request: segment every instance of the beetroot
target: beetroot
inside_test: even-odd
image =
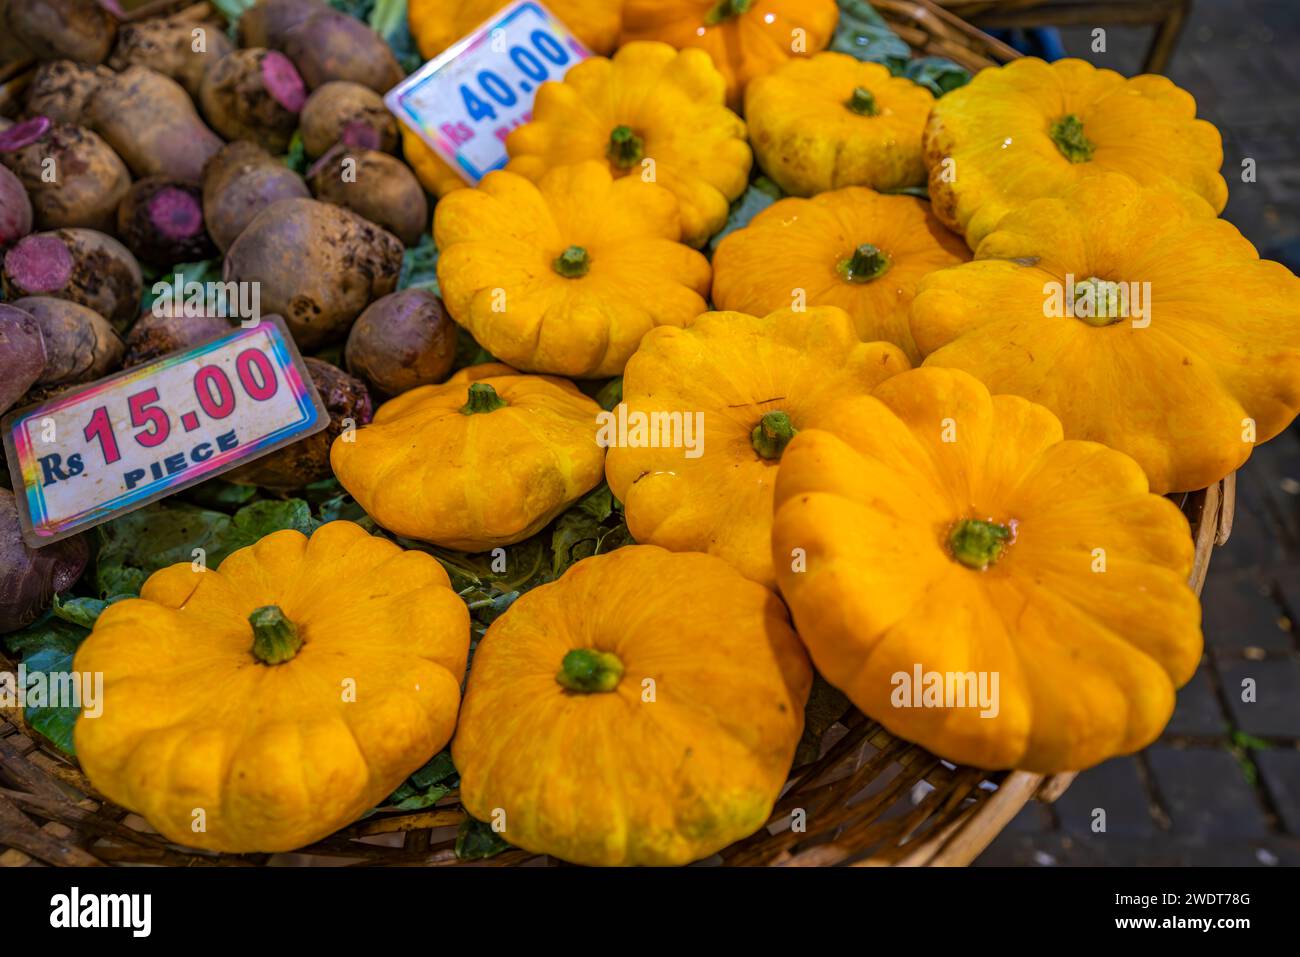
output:
[[[309,157],[319,157],[336,144],[391,153],[395,151],[398,140],[396,120],[387,109],[381,96],[367,87],[344,81],[332,81],[319,86],[307,100],[301,112],[300,120],[304,149]]]
[[[168,266],[177,263],[203,260],[215,256],[215,249],[204,225],[201,191],[197,186],[163,177],[147,177],[134,183],[118,208],[117,229],[119,237],[139,260],[151,265]]]
[[[50,296],[69,300],[92,309],[123,330],[136,315],[143,285],[139,264],[128,250],[113,238],[93,230],[70,228],[32,234],[19,241],[5,255],[1,278],[7,298],[14,299],[30,296]]]
[[[39,296],[18,299],[13,306],[30,314],[39,326],[47,357],[45,367],[35,385],[43,387],[88,382],[99,378],[118,368],[124,352],[123,343],[107,320],[91,309],[63,299]]]
[[[320,0],[260,0],[240,16],[237,25],[239,45],[246,48],[253,47],[281,49],[285,33],[297,24],[329,7]]]
[[[179,316],[149,312],[142,315],[131,328],[126,340],[126,353],[123,363],[123,367],[132,367],[169,353],[186,350],[230,331],[232,327],[224,317],[206,315],[194,316],[183,315]]]
[[[123,25],[119,28],[118,41],[107,64],[114,70],[123,70],[132,65],[144,65],[180,83],[192,97],[198,98],[202,78],[209,68],[235,49],[219,25],[191,21],[182,16],[167,18],[154,18]]]
[[[54,595],[69,588],[80,578],[90,558],[89,543],[83,535],[73,536],[37,549],[29,548],[22,538],[18,512],[13,493],[6,489],[0,489],[0,633],[15,631],[31,623],[50,605]]]
[[[284,153],[298,125],[298,114],[306,99],[305,86],[293,64],[282,52],[262,49],[245,49],[232,53],[214,65],[203,78],[200,100],[204,115],[215,130],[228,140],[250,140],[275,153]]]
[[[424,290],[408,289],[379,298],[363,312],[351,329],[346,346],[345,355],[348,371],[362,378],[379,394],[393,396],[419,386],[441,382],[450,374],[456,353],[457,328],[438,297]]]
[[[294,63],[309,88],[313,90],[327,82],[338,80],[354,82],[383,94],[402,80],[404,75],[390,47],[364,23],[348,15],[327,7],[284,31],[281,49]]]
[[[51,122],[47,117],[38,116],[10,126],[0,133],[0,162],[17,175],[31,198],[35,229],[48,230],[66,227],[82,227],[109,233],[114,228],[117,207],[130,185],[130,175],[119,157],[98,135],[80,126]]]
[[[79,64],[70,60],[57,60],[41,63],[25,91],[26,114],[33,116],[47,116],[56,123],[83,124],[89,102],[102,84],[113,76],[113,71],[103,66]]]
[[[25,188],[20,180],[6,167],[0,165],[0,251],[11,245],[19,239],[31,232],[33,224],[33,209]]]
[[[340,143],[318,160],[308,172],[308,183],[317,199],[344,206],[396,235],[407,246],[416,245],[430,223],[428,202],[422,187],[409,167],[393,156],[373,150],[352,148]]]
[[[117,19],[95,0],[10,0],[4,10],[5,21],[0,27],[11,33],[38,59],[67,59],[86,64],[98,64],[105,59],[113,45],[117,23]]]
[[[0,381],[0,415],[8,410],[33,386],[43,373],[48,358],[39,325],[31,314],[11,305],[0,303],[0,369],[4,369]]]
[[[279,200],[311,197],[306,185],[298,174],[255,144],[243,141],[227,144],[207,165],[204,172],[202,195],[204,216],[209,233],[219,249],[226,251],[244,229],[261,210]]]

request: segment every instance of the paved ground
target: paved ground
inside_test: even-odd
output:
[[[1203,597],[1206,655],[1194,680],[1180,693],[1175,716],[1160,742],[1137,756],[1113,760],[1080,776],[1055,806],[1029,805],[977,862],[981,864],[1201,864],[1248,865],[1300,864],[1300,623],[1300,570],[1300,428],[1293,429],[1257,450],[1239,477],[1235,528],[1228,545],[1216,551]],[[1230,198],[1225,214],[1267,256],[1290,259],[1291,269],[1300,269],[1300,4],[1295,0],[1198,0],[1167,73],[1196,97],[1199,112],[1223,131]],[[1106,55],[1089,52],[1090,29],[1068,31],[1063,38],[1068,52],[1131,75],[1139,70],[1149,33],[1140,29],[1109,28]],[[1255,159],[1256,182],[1241,182],[1242,159]],[[1098,810],[1105,812],[1105,832],[1093,830]],[[1255,701],[1242,700],[1253,685]]]

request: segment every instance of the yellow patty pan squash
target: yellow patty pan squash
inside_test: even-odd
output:
[[[403,123],[399,122],[404,157],[424,189],[437,197],[441,197],[454,190],[468,188],[467,182],[421,138],[418,134]]]
[[[379,407],[371,424],[336,439],[331,448],[331,465],[341,484],[381,526],[399,535],[462,551],[477,552],[514,543],[535,534],[568,505],[600,483],[605,451],[595,442],[599,406],[562,378],[522,375],[502,364],[486,363],[462,369],[443,384],[413,388]]]
[[[1036,198],[1059,195],[1083,179],[1108,171],[1125,173],[1144,184],[1191,190],[1221,213],[1227,198],[1227,186],[1219,171],[1223,158],[1221,136],[1211,123],[1196,119],[1194,98],[1163,76],[1149,75],[1128,78],[1078,59],[1062,59],[1049,64],[1035,58],[1020,58],[1004,66],[983,70],[968,84],[936,101],[927,126],[923,146],[929,174],[929,193],[939,218],[964,236],[973,250],[1006,213]]]
[[[537,183],[504,170],[487,174],[477,189],[453,193],[436,206],[434,234],[440,253],[437,269],[444,302],[451,316],[493,355],[519,369],[584,378],[618,375],[646,332],[657,325],[683,325],[706,310],[711,268],[703,255],[680,242],[678,203],[666,189],[629,179],[614,179],[603,163],[588,162],[552,169]]]
[[[527,850],[586,865],[680,865],[706,857],[764,826],[788,774],[800,734],[812,677],[807,659],[779,598],[709,555],[672,553],[650,545],[634,545],[582,560],[555,582],[528,591],[493,623],[477,648],[452,753],[460,778],[460,801],[473,818],[504,823],[503,839]]]
[[[508,4],[511,0],[408,0],[408,20],[411,33],[423,58],[428,61],[468,35]],[[619,0],[546,0],[545,6],[586,46],[595,53],[603,54],[613,50],[619,37],[621,6]]]
[[[846,395],[866,393],[883,380],[910,367],[899,348],[884,342],[861,343],[847,314],[835,307],[812,307],[799,313],[788,309],[760,317],[731,312],[706,313],[687,329],[663,328],[649,333],[625,370],[622,405],[613,411],[628,428],[610,431],[605,474],[612,492],[623,504],[627,526],[635,539],[675,550],[706,552],[725,559],[745,576],[768,586],[776,582],[770,554],[773,485],[785,445],[798,430],[815,427],[825,409]],[[681,441],[672,442],[674,422],[679,422]]]
[[[695,50],[679,52],[663,43],[630,43],[610,58],[594,57],[572,67],[561,82],[546,82],[538,89],[531,121],[511,132],[505,141],[510,158],[507,169],[536,181],[554,167],[589,160],[605,163],[613,175],[657,184],[671,191],[679,200],[683,241],[698,248],[726,223],[730,202],[745,190],[752,161],[743,121],[723,104],[723,79],[705,54]]]
[[[1018,768],[1040,773],[1073,771],[1143,748],[1157,738],[1173,711],[1175,689],[1190,679],[1201,656],[1200,609],[1188,581],[1194,552],[1187,522],[1172,501],[1149,493],[1145,476],[1133,459],[1093,442],[1063,440],[1061,426],[1047,409],[1016,396],[991,396],[978,380],[957,370],[919,369],[891,378],[870,396],[848,399],[789,444],[777,479],[773,547],[780,586],[819,673],[890,731],[955,762],[993,769]]]
[[[975,262],[930,274],[913,303],[911,329],[928,365],[956,367],[978,376],[992,391],[1017,394],[1048,407],[1061,419],[1068,437],[1098,441],[1134,457],[1146,471],[1154,492],[1202,489],[1245,463],[1255,443],[1280,433],[1300,411],[1300,282],[1283,265],[1259,259],[1254,247],[1196,197],[1140,187],[1127,177],[1114,174],[1087,180],[1060,198],[1038,200],[1011,214],[980,244]]]
[[[837,52],[822,52],[810,58],[795,58],[749,84],[745,98],[745,115],[751,143],[761,168],[788,194],[806,197],[847,186],[866,186],[885,191],[923,185],[927,180],[921,145],[922,135],[934,98],[928,89],[904,78],[893,76],[886,67]]]
[[[469,645],[469,614],[436,559],[373,536],[352,522],[338,521],[321,526],[309,538],[294,530],[277,531],[227,557],[217,569],[197,570],[188,562],[152,574],[136,598],[107,607],[74,657],[77,672],[104,674],[102,714],[83,713],[74,730],[77,757],[93,785],[110,800],[141,815],[168,839],[183,845],[230,853],[288,851],[324,838],[376,805],[447,743],[454,728]]]
[[[862,340],[884,340],[899,346],[914,363],[921,359],[908,325],[909,306],[920,281],[931,272],[967,261],[970,256],[962,242],[941,226],[925,201],[910,196],[878,194],[864,187],[849,187],[807,199],[783,198],[754,217],[748,226],[728,234],[719,244],[713,259],[713,301],[719,309],[760,314],[802,303],[843,308],[852,318]]]
[[[698,48],[706,52],[725,77],[727,102],[734,109],[740,109],[747,84],[797,55],[810,55],[826,48],[838,23],[839,9],[835,0],[624,0],[622,42],[642,40],[664,41],[679,49]]]

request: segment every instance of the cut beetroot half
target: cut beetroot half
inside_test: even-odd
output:
[[[49,117],[41,115],[13,124],[0,133],[0,152],[13,152],[24,148],[42,139],[54,124]]]
[[[373,126],[361,121],[354,120],[346,124],[340,138],[340,142],[347,146],[358,149],[379,150],[381,143],[380,136]]]
[[[299,113],[305,103],[306,95],[305,84],[293,63],[287,56],[277,51],[268,51],[261,60],[261,70],[263,82],[270,95],[283,107],[293,113]]]
[[[161,236],[174,240],[188,239],[201,233],[204,228],[202,207],[198,198],[191,192],[177,186],[165,186],[149,199],[147,209],[150,220]]]
[[[4,256],[4,268],[13,283],[26,294],[38,294],[56,292],[64,288],[71,277],[74,264],[73,256],[63,241],[46,233],[27,236],[14,245]]]

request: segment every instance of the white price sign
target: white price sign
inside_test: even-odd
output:
[[[8,414],[1,425],[24,537],[34,548],[61,539],[221,473],[327,427],[330,418],[283,323],[275,316],[183,352],[175,353],[75,389],[45,403]]]
[[[529,121],[537,88],[547,80],[561,80],[568,68],[591,54],[561,22],[535,0],[521,0],[504,8],[465,38],[453,45],[388,93],[384,102],[399,120],[416,132],[472,186],[487,173],[506,164],[505,138],[514,128]]]

